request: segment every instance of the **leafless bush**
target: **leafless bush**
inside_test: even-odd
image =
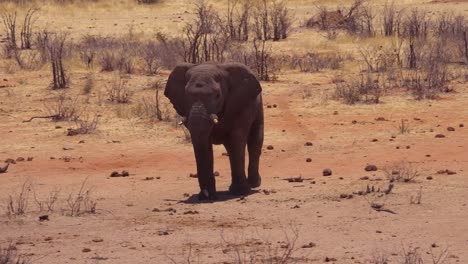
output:
[[[47,47],[51,64],[52,74],[53,76],[52,89],[62,89],[67,87],[69,81],[66,72],[64,65],[64,59],[67,51],[65,49],[67,48],[66,43],[67,35],[59,33],[54,35],[49,41]]]
[[[446,49],[453,50],[452,56],[454,61],[463,63],[468,64],[468,40],[467,36],[468,28],[468,21],[462,16],[456,16],[451,13],[442,13],[436,18],[435,23],[435,33],[436,37],[440,38],[445,40]]]
[[[156,119],[159,121],[170,121],[171,119],[169,109],[167,105],[163,105],[161,101],[162,97],[159,89],[155,89],[155,97],[143,97],[140,101],[135,110],[134,109],[135,114],[140,116],[143,115],[149,118]]]
[[[335,92],[334,97],[339,100],[343,100],[344,104],[355,104],[360,102],[371,103],[379,103],[382,94],[384,89],[382,86],[381,75],[374,76],[368,72],[364,74],[360,74],[357,78],[351,80],[340,82],[335,82]]]
[[[417,55],[412,51],[410,51],[409,60],[409,64],[411,71],[406,72],[405,82],[408,88],[413,94],[416,99],[434,99],[441,91],[450,91],[448,85],[451,80],[457,76],[452,74],[448,67],[450,56],[443,40],[439,40],[434,43],[430,43],[420,50]]]
[[[13,243],[10,243],[6,248],[0,247],[0,264],[26,264],[30,263],[29,259],[28,259],[24,256],[20,254],[18,254],[18,251],[16,247]]]
[[[395,6],[395,2],[393,1],[390,3],[387,1],[385,5],[384,5],[382,22],[383,24],[383,28],[384,36],[393,36],[397,34],[400,30],[401,22],[401,17],[402,11],[397,9]]]
[[[160,46],[157,42],[153,41],[147,41],[147,42],[143,44],[140,50],[140,55],[145,62],[145,70],[148,75],[152,75],[158,73],[159,69],[159,59],[160,55],[159,55],[162,51],[160,50]]]
[[[85,64],[87,68],[91,68],[93,65],[95,58],[97,54],[98,42],[98,38],[94,36],[89,35],[85,35],[77,47],[78,53],[79,51],[81,61]]]
[[[17,16],[16,12],[9,13],[7,12],[3,12],[1,13],[0,14],[1,18],[4,25],[6,38],[6,43],[4,49],[4,54],[7,58],[11,58],[13,54],[13,52],[17,49],[16,34],[17,30],[16,25],[16,20]]]
[[[411,39],[426,39],[429,35],[431,27],[431,18],[427,11],[418,9],[419,8],[413,8],[410,12],[403,17],[402,26],[402,32],[399,33],[404,37]]]
[[[327,10],[327,8],[322,6],[317,6],[319,12],[305,23],[307,27],[313,27],[317,26],[322,30],[331,30],[342,29],[347,31],[350,33],[368,37],[375,35],[374,22],[375,14],[367,0],[354,0],[351,6],[332,11]]]
[[[292,26],[293,18],[291,11],[287,6],[287,0],[275,0],[271,3],[270,12],[270,20],[272,32],[272,37],[274,41],[278,41],[278,40],[287,38]]]
[[[225,53],[228,47],[230,38],[227,30],[222,26],[222,22],[218,14],[211,5],[208,5],[206,1],[201,0],[195,4],[194,8],[195,16],[194,20],[186,24],[183,30],[183,37],[184,59],[187,62],[196,63],[196,64],[208,61],[215,61],[222,62],[225,58]]]
[[[410,128],[409,123],[407,119],[401,119],[399,124],[398,125],[398,130],[400,134],[409,134],[410,132]]]
[[[88,73],[90,74],[87,74],[84,86],[83,87],[83,94],[87,95],[88,94],[93,90],[95,84],[95,80],[94,75],[93,73]]]
[[[56,202],[57,202],[59,196],[60,190],[61,189],[55,189],[51,191],[45,199],[41,199],[41,198],[37,196],[36,191],[34,188],[33,191],[34,199],[41,212],[46,210],[49,212],[54,212]]]
[[[69,216],[80,216],[84,214],[92,214],[96,213],[97,201],[93,199],[92,194],[92,188],[85,187],[87,180],[86,178],[82,183],[80,188],[76,194],[70,193],[67,199],[67,203],[68,207],[66,211]]]
[[[30,180],[25,180],[23,184],[22,184],[20,188],[19,193],[10,194],[8,195],[7,208],[7,216],[11,217],[12,216],[21,216],[25,214],[29,204],[29,196],[32,189],[32,184]]]
[[[67,136],[73,136],[77,135],[90,134],[96,131],[99,121],[99,115],[95,114],[91,117],[89,115],[85,115],[79,119],[75,120],[76,127],[68,129]]]
[[[279,68],[276,62],[274,57],[273,57],[271,49],[266,46],[266,40],[259,41],[255,40],[253,41],[254,59],[254,68],[258,78],[264,81],[274,81],[277,79],[277,75]]]
[[[298,69],[302,72],[317,72],[323,69],[331,69],[335,70],[341,68],[344,60],[344,58],[341,54],[335,53],[327,53],[323,54],[319,53],[313,53],[311,52],[304,55],[294,55],[291,57],[290,66],[294,69]]]
[[[42,59],[42,55],[36,50],[21,50],[17,49],[13,51],[13,56],[16,62],[21,69],[31,70],[35,70],[41,68],[44,64]]]
[[[388,165],[383,168],[383,171],[388,179],[391,181],[410,182],[415,180],[420,174],[418,170],[414,165],[409,162],[405,160],[400,160],[402,161],[397,161],[392,163]]]
[[[28,10],[24,18],[24,23],[23,21],[22,29],[20,34],[21,40],[21,49],[31,49],[32,45],[32,41],[33,27],[34,23],[36,22],[38,18],[34,15],[40,10],[37,8],[31,7],[33,8],[28,9]]]
[[[48,50],[49,42],[52,37],[52,33],[45,29],[44,29],[36,33],[35,44],[34,42],[36,49],[40,54],[41,60],[42,65],[49,61],[49,52]]]
[[[109,89],[108,90],[108,94],[109,98],[107,99],[111,102],[122,103],[129,103],[131,98],[133,94],[128,88],[127,83],[128,85],[128,80],[123,78],[119,75],[117,75],[114,79]]]
[[[67,96],[66,92],[62,92],[51,102],[45,104],[46,112],[52,117],[54,121],[73,121],[78,119],[80,114],[80,110],[78,102],[78,96],[73,99]]]
[[[246,41],[249,39],[249,33],[250,29],[249,20],[250,22],[252,3],[248,0],[228,0],[226,27],[228,28],[229,35],[231,40]]]

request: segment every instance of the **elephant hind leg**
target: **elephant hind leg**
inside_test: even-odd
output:
[[[259,172],[259,164],[263,143],[264,132],[263,117],[261,120],[257,121],[252,125],[248,140],[249,165],[248,166],[248,181],[249,185],[253,188],[258,188],[261,184],[261,178]]]

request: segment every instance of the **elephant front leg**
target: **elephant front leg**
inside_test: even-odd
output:
[[[245,173],[245,158],[246,140],[242,137],[238,137],[234,136],[225,146],[229,156],[231,169],[232,182],[229,190],[232,194],[237,195],[248,195],[251,189],[247,181]]]
[[[264,127],[262,118],[253,125],[249,136],[248,143],[249,162],[248,169],[248,182],[251,188],[258,188],[261,184],[261,178],[259,172],[259,165],[260,159],[263,143]]]
[[[213,148],[211,143],[206,144],[194,144],[194,149],[197,167],[197,173],[200,189],[199,197],[198,195],[199,200],[214,200],[217,198],[216,193],[216,186],[215,179],[213,171]]]

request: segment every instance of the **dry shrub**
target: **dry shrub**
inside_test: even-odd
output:
[[[217,11],[205,1],[199,1],[194,4],[194,8],[195,18],[186,24],[183,30],[183,39],[184,59],[185,61],[197,64],[208,61],[215,61],[222,62],[225,58],[225,53],[228,47],[230,38],[228,32],[222,23],[222,21]]]
[[[95,83],[95,78],[93,73],[88,73],[90,74],[87,74],[85,82],[82,90],[84,95],[90,94],[94,87]]]
[[[78,96],[73,99],[68,96],[66,92],[62,92],[50,103],[45,105],[46,110],[50,116],[53,116],[53,121],[74,121],[78,119],[80,114],[80,110],[78,102]]]
[[[17,29],[16,20],[17,16],[16,12],[1,12],[0,15],[1,18],[3,23],[5,32],[4,33],[6,36],[6,44],[4,45],[3,52],[5,57],[7,58],[11,58],[16,50],[17,48],[16,37]]]
[[[385,166],[383,169],[383,171],[388,179],[393,182],[395,181],[404,182],[411,182],[415,180],[420,174],[418,169],[411,163],[405,160],[400,160],[402,161],[397,161]]]
[[[133,113],[138,116],[143,116],[147,118],[154,119],[161,121],[171,121],[171,114],[168,105],[161,102],[162,98],[162,94],[159,89],[155,89],[155,96],[143,97],[138,103],[133,110]]]
[[[32,45],[33,27],[38,18],[39,17],[35,16],[39,9],[34,7],[30,7],[25,15],[20,35],[21,41],[21,49],[32,49]]]
[[[29,204],[29,196],[32,190],[32,182],[29,180],[27,180],[22,184],[18,193],[10,194],[8,195],[7,208],[7,216],[11,217],[11,216],[15,217],[16,216],[21,216],[25,214]]]
[[[411,62],[413,52],[410,52],[410,71],[405,72],[404,82],[410,92],[411,91],[416,99],[435,99],[439,93],[443,91],[450,91],[449,82],[453,79],[457,77],[454,73],[450,71],[448,65],[450,61],[450,55],[445,47],[445,41],[441,40],[435,41],[437,42],[427,44],[425,47],[421,48],[417,56],[413,57],[415,62]]]
[[[66,43],[67,35],[59,33],[60,34],[54,34],[52,38],[47,42],[47,48],[50,61],[53,78],[52,85],[52,89],[61,89],[66,88],[69,82],[64,65],[64,59],[71,51],[66,49],[70,48]]]
[[[367,73],[361,74],[354,79],[348,80],[344,80],[340,82],[335,82],[335,93],[334,95],[335,99],[342,100],[346,104],[350,104],[350,105],[362,102],[367,103],[373,103],[377,104],[380,102],[380,98],[384,91],[384,87],[382,85],[383,81],[381,75],[374,76],[368,72]]]
[[[114,79],[109,89],[108,90],[108,99],[110,102],[121,103],[129,103],[133,94],[128,88],[127,83],[128,85],[128,80],[124,78],[120,75],[117,75]]]
[[[142,45],[140,49],[140,57],[144,60],[145,64],[145,72],[149,75],[157,74],[159,71],[159,59],[160,55],[159,55],[162,51],[158,42],[154,41],[148,41]]]
[[[334,30],[341,29],[353,34],[369,37],[375,35],[374,23],[375,13],[370,6],[370,3],[366,0],[354,0],[351,6],[339,9],[330,12],[325,6],[318,6],[318,13],[305,22],[305,27],[318,27],[322,30]]]
[[[99,116],[98,114],[94,114],[91,118],[89,115],[85,115],[85,116],[79,119],[75,120],[76,128],[72,128],[68,129],[67,136],[73,136],[77,135],[90,134],[96,131],[99,121]]]
[[[27,258],[23,255],[19,254],[17,249],[15,245],[11,242],[6,248],[0,247],[0,264],[26,264],[30,263],[29,259]]]
[[[382,18],[382,24],[383,28],[384,36],[392,36],[396,35],[400,31],[401,23],[401,17],[402,11],[397,9],[395,6],[395,2],[393,0],[390,4],[388,0],[384,6]]]
[[[50,212],[54,212],[55,208],[55,205],[58,200],[59,194],[60,194],[60,190],[59,189],[55,189],[50,192],[46,198],[42,199],[41,198],[37,196],[35,189],[33,189],[34,199],[38,207],[40,212],[45,211]]]
[[[293,55],[290,60],[290,66],[294,69],[298,69],[302,72],[318,72],[324,69],[331,69],[335,70],[341,68],[344,60],[344,58],[341,54],[337,53],[314,53],[310,52],[303,55]]]
[[[92,193],[92,188],[87,188],[86,186],[87,178],[82,183],[80,188],[76,194],[70,193],[68,197],[66,202],[68,207],[66,210],[69,216],[80,216],[84,214],[92,214],[96,213],[97,201],[93,198]]]
[[[228,0],[226,26],[228,30],[230,39],[238,41],[246,41],[249,39],[250,25],[251,11],[252,5],[251,1],[247,0]]]

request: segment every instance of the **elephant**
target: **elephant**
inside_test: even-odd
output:
[[[164,93],[172,104],[178,115],[182,117],[182,124],[189,130],[194,151],[200,192],[197,196],[199,200],[217,200],[214,171],[213,144],[223,144],[229,156],[232,180],[229,189],[230,193],[236,195],[246,195],[250,193],[251,189],[259,187],[261,183],[261,178],[259,172],[259,165],[264,137],[264,115],[260,82],[248,67],[239,63],[212,63],[208,62],[196,65],[188,63],[178,64],[168,77]],[[245,151],[247,146],[249,156],[248,173],[247,178],[245,172]]]

